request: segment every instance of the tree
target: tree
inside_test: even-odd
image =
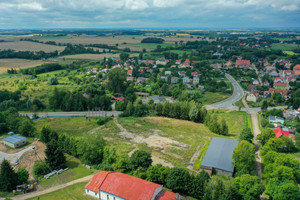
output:
[[[255,146],[252,144],[244,140],[240,142],[239,143],[233,152],[233,160],[234,158],[233,164],[236,168],[236,176],[240,176],[244,174],[254,174],[255,158]]]
[[[220,134],[223,135],[229,135],[228,131],[228,127],[224,119],[222,119],[220,123]]]
[[[129,156],[126,154],[118,158],[114,164],[113,163],[112,167],[114,171],[118,171],[123,173],[127,173],[127,172],[131,171],[131,165]]]
[[[17,174],[18,184],[27,184],[28,182],[29,175],[28,171],[24,168],[19,168]]]
[[[257,139],[263,146],[270,140],[268,139],[275,138],[275,134],[273,130],[268,128],[269,129],[264,129],[258,136],[257,134]]]
[[[274,200],[295,200],[300,199],[300,192],[298,187],[295,183],[287,181],[281,182],[277,179],[270,179],[268,182],[266,189],[266,194],[267,194]]]
[[[199,110],[196,105],[193,105],[190,110],[189,112],[189,116],[190,120],[194,121],[194,122],[198,121],[198,116]]]
[[[160,164],[158,164],[149,167],[146,173],[147,177],[146,179],[149,181],[164,185],[166,182],[166,178],[169,173],[170,169],[169,167],[165,167]]]
[[[261,110],[264,111],[266,111],[268,107],[268,102],[265,100],[264,100],[261,106]]]
[[[198,174],[198,175],[194,177],[192,182],[189,194],[195,198],[200,199],[204,196],[205,185],[209,182],[210,178],[208,174],[208,173],[203,170]]]
[[[130,161],[132,165],[133,169],[138,169],[136,168],[141,167],[148,168],[152,163],[152,161],[151,154],[145,151],[141,150],[138,150],[134,152],[130,158]]]
[[[110,90],[111,90],[115,93],[119,93],[124,91],[125,90],[125,86],[124,83],[126,80],[126,74],[122,69],[118,68],[114,68],[107,73],[108,81],[107,85]]]
[[[19,133],[24,136],[26,137],[30,137],[34,136],[35,130],[35,126],[34,126],[32,121],[28,118],[26,117],[22,117],[19,123],[18,132]]]
[[[255,200],[260,199],[260,195],[262,194],[264,190],[264,186],[260,181],[259,177],[255,176],[252,176],[248,174],[245,174],[241,176],[236,178],[235,179],[235,184],[237,188],[240,195],[244,197],[242,198],[245,200]]]
[[[15,189],[18,183],[17,176],[16,174],[7,160],[4,159],[1,164],[0,179],[0,191],[6,192],[10,192]]]
[[[166,187],[170,188],[171,189],[175,192],[177,192],[183,194],[187,194],[189,188],[190,182],[190,175],[188,171],[186,169],[182,168],[174,167],[175,168],[171,168],[166,180]]]
[[[126,61],[129,57],[129,54],[127,53],[120,53],[120,58],[122,61]]]
[[[48,79],[48,84],[51,85],[58,85],[58,83],[59,85],[58,80],[56,76],[53,76]]]
[[[41,161],[39,161],[35,163],[33,168],[33,172],[35,176],[40,177],[38,176],[42,176],[46,174],[51,170],[48,168],[46,163]]]
[[[40,135],[39,136],[41,141],[45,143],[47,143],[51,141],[52,140],[58,140],[58,135],[55,131],[50,128],[50,126],[46,125],[45,125],[40,129],[39,133],[40,131]]]
[[[247,129],[243,129],[239,138],[241,140],[245,140],[249,142],[249,143],[253,143],[252,142],[254,136],[250,128],[245,128]]]
[[[45,160],[48,167],[52,170],[60,168],[65,167],[66,159],[61,147],[59,147],[58,142],[55,140],[51,140],[47,145],[47,147],[45,151],[46,158]]]

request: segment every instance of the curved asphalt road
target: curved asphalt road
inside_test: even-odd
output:
[[[234,103],[238,101],[244,96],[244,92],[240,85],[238,83],[231,75],[227,74],[225,74],[226,78],[230,81],[234,88],[232,96],[229,98],[220,102],[213,104],[204,106],[209,110],[212,109],[221,109],[219,108],[232,109],[237,110],[238,108],[238,107],[233,105]]]

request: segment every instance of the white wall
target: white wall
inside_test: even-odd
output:
[[[100,199],[99,194],[100,193],[94,193],[96,192],[86,189],[85,188],[85,192],[88,196],[89,195],[98,199]]]
[[[122,198],[111,194],[107,193],[103,191],[100,191],[100,199],[103,200],[108,200],[107,196],[108,194],[109,200],[126,200]]]

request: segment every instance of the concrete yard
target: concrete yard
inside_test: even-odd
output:
[[[34,149],[36,147],[34,146],[30,146],[16,153],[7,153],[0,151],[0,163],[5,159],[11,162],[11,164],[15,165],[24,153],[25,153]]]

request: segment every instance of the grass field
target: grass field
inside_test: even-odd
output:
[[[285,54],[293,56],[294,55],[300,55],[299,53],[296,53],[292,51],[283,51],[284,54],[285,52]]]
[[[17,69],[17,70],[26,68],[35,67],[44,63],[45,62],[40,60],[36,60],[18,59],[0,59],[0,74],[6,73],[7,71],[7,69],[11,69],[12,68]]]
[[[207,105],[212,104],[218,102],[219,102],[228,98],[232,95],[231,94],[219,93],[206,92],[202,95],[204,96],[199,100],[205,105]]]
[[[56,51],[56,50],[60,52],[64,50],[65,47],[63,46],[57,46],[45,44],[35,42],[25,41],[17,41],[13,42],[0,42],[0,50],[4,50],[11,49],[17,51],[38,51],[51,52]]]
[[[57,191],[42,195],[38,197],[32,198],[29,200],[70,200],[68,199],[77,200],[87,200],[92,199],[89,197],[84,195],[84,188],[87,183],[88,182],[81,182],[65,188],[58,190]]]
[[[61,174],[52,176],[48,179],[43,178],[38,180],[41,187],[46,188],[47,188],[62,184],[81,178],[98,172],[100,170],[97,170],[89,169],[83,166],[80,160],[71,156],[67,155],[66,156],[66,160],[67,160],[66,164],[69,169]]]
[[[300,47],[296,44],[287,44],[275,43],[271,45],[271,48],[275,50],[290,51],[294,50],[295,49]]]

